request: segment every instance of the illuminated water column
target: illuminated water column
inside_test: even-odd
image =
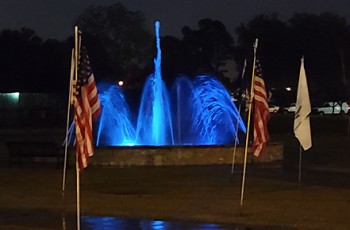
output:
[[[157,55],[154,61],[155,71],[147,80],[143,90],[139,112],[136,133],[136,142],[142,145],[153,145],[157,146],[166,145],[173,145],[174,141],[172,129],[171,114],[169,104],[168,92],[162,79],[161,70],[161,57],[160,38],[159,31],[160,25],[159,21],[155,22]]]

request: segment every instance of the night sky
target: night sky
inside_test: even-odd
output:
[[[294,12],[306,12],[318,14],[324,12],[330,12],[346,18],[349,25],[350,22],[350,0],[179,0],[175,1],[161,0],[124,0],[120,1],[112,0],[17,0],[0,0],[0,30],[7,29],[19,29],[23,27],[27,27],[33,29],[41,37],[45,39],[50,38],[62,40],[73,34],[74,22],[75,18],[82,13],[85,8],[91,5],[110,5],[120,2],[129,9],[133,11],[137,10],[141,11],[145,15],[147,22],[147,28],[153,32],[153,23],[156,19],[161,21],[161,35],[172,35],[180,38],[182,27],[187,25],[194,29],[197,28],[197,22],[203,18],[209,18],[222,21],[226,26],[231,35],[235,35],[234,29],[241,23],[245,23],[252,19],[258,14],[265,14],[278,13],[282,21],[290,18]]]

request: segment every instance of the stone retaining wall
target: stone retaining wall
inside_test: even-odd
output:
[[[90,160],[90,164],[94,165],[111,166],[123,167],[140,166],[149,166],[194,165],[226,164],[232,164],[234,150],[233,146],[188,146],[184,147],[101,147],[95,148],[95,155]],[[268,162],[283,162],[283,143],[270,143],[267,147],[265,153],[258,157],[253,156],[249,148],[247,161],[248,163],[255,162],[267,163]],[[244,159],[244,146],[239,145],[236,150],[235,159],[236,164],[243,163]]]
[[[182,165],[197,165],[220,164],[232,164],[234,146],[188,146],[184,147],[172,146],[166,147],[96,147],[94,156],[90,160],[91,165],[113,166],[120,167],[143,166],[159,166]],[[0,165],[6,165],[8,162],[8,152],[5,141],[55,141],[59,144],[62,144],[65,134],[64,130],[42,129],[31,129],[27,130],[0,130]],[[247,162],[282,162],[284,149],[283,143],[277,142],[269,142],[267,146],[265,154],[257,158],[252,155],[249,149]],[[243,163],[244,153],[244,145],[239,145],[236,150],[235,162],[239,164]],[[75,165],[75,147],[69,147],[70,165]],[[48,162],[48,159],[35,159],[37,161]]]

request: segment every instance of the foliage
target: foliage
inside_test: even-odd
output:
[[[198,29],[192,29],[187,26],[183,27],[182,32],[183,36],[182,40],[169,36],[165,36],[161,41],[162,51],[162,61],[163,77],[166,82],[171,82],[177,75],[185,75],[191,77],[201,74],[213,74],[219,77],[225,84],[230,82],[224,79],[220,67],[224,65],[226,60],[233,58],[234,44],[233,38],[226,29],[223,23],[219,21],[206,18],[198,21]]]
[[[232,37],[226,29],[223,23],[219,21],[206,18],[199,21],[198,24],[199,29],[197,30],[191,29],[186,26],[182,29],[183,38],[183,42],[188,52],[192,54],[190,59],[192,64],[197,67],[197,71],[201,71],[201,69],[205,71],[211,71],[218,74],[219,68],[223,63],[222,62],[233,57],[233,46],[234,42]]]
[[[301,57],[305,56],[305,64],[311,99],[328,101],[349,99],[350,95],[350,27],[344,18],[328,13],[317,14],[296,13],[286,22],[280,20],[277,14],[257,16],[245,24],[241,24],[236,30],[237,36],[236,47],[232,37],[222,22],[208,18],[199,20],[198,27],[194,29],[184,25],[182,31],[182,39],[169,36],[161,37],[162,55],[162,71],[164,80],[169,83],[177,76],[183,74],[190,76],[206,73],[217,75],[227,88],[238,87],[241,82],[231,83],[224,75],[221,70],[225,61],[234,58],[237,64],[237,72],[241,71],[244,59],[248,60],[248,66],[246,70],[246,79],[251,75],[253,49],[252,45],[255,39],[259,38],[258,57],[262,64],[264,78],[269,89],[276,88],[272,96],[280,100],[284,103],[295,101],[296,91],[285,92],[284,87],[289,86],[295,89],[297,85]],[[153,60],[156,51],[153,33],[149,33],[144,28],[145,19],[141,12],[133,12],[118,3],[110,6],[89,7],[77,18],[77,24],[83,32],[83,38],[87,45],[93,69],[97,79],[108,78],[115,80],[122,79],[133,83],[135,88],[141,88],[145,79],[153,70]],[[30,29],[24,28],[20,30],[12,30],[6,29],[0,32],[0,77],[2,91],[16,91],[39,92],[66,91],[68,86],[71,50],[74,43],[72,36],[65,41],[50,40],[44,41]]]
[[[289,86],[296,89],[298,80],[301,56],[305,56],[305,66],[308,79],[311,98],[315,99],[332,100],[338,100],[345,97],[344,82],[349,78],[350,72],[346,71],[350,64],[346,54],[349,50],[349,27],[346,23],[345,19],[333,14],[325,13],[319,15],[303,13],[301,14],[296,14],[286,23],[278,19],[278,15],[274,14],[270,16],[264,15],[260,15],[251,20],[247,25],[243,24],[237,28],[238,41],[235,60],[240,64],[245,57],[252,61],[252,45],[255,38],[259,38],[258,55],[262,64],[264,74],[267,84],[270,88],[282,88]],[[295,100],[296,90],[287,98],[283,95],[279,95],[280,99]]]
[[[129,71],[142,68],[152,60],[149,55],[153,42],[151,34],[144,29],[144,16],[139,12],[130,11],[121,4],[119,3],[110,6],[100,6],[87,8],[77,19],[77,24],[83,33],[83,37],[87,39],[89,53],[95,68],[99,72],[104,72],[104,74],[112,74],[114,79],[116,75],[120,80]]]
[[[333,14],[326,13],[318,15],[303,13],[305,14],[295,14],[290,20],[291,27],[294,32],[293,45],[294,52],[305,55],[305,64],[308,72],[307,73],[311,82],[311,86],[316,94],[323,99],[334,100],[340,100],[344,95],[344,91],[342,78],[345,73],[342,64],[343,54],[345,50],[349,50],[348,42],[349,40],[350,31],[346,23],[345,19]]]
[[[2,84],[0,90],[9,92],[13,91],[30,92],[41,92],[64,91],[65,88],[68,88],[69,70],[70,56],[66,47],[66,43],[53,40],[49,40],[44,42],[31,29],[24,28],[18,31],[16,30],[3,30],[0,34],[0,69],[1,73],[0,76]]]

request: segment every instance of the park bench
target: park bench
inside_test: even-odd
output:
[[[8,149],[9,157],[9,166],[11,167],[13,163],[17,160],[17,162],[21,167],[22,163],[22,158],[55,158],[57,163],[57,168],[61,164],[63,164],[64,158],[64,154],[63,147],[52,141],[39,142],[37,141],[11,141],[5,143]]]

